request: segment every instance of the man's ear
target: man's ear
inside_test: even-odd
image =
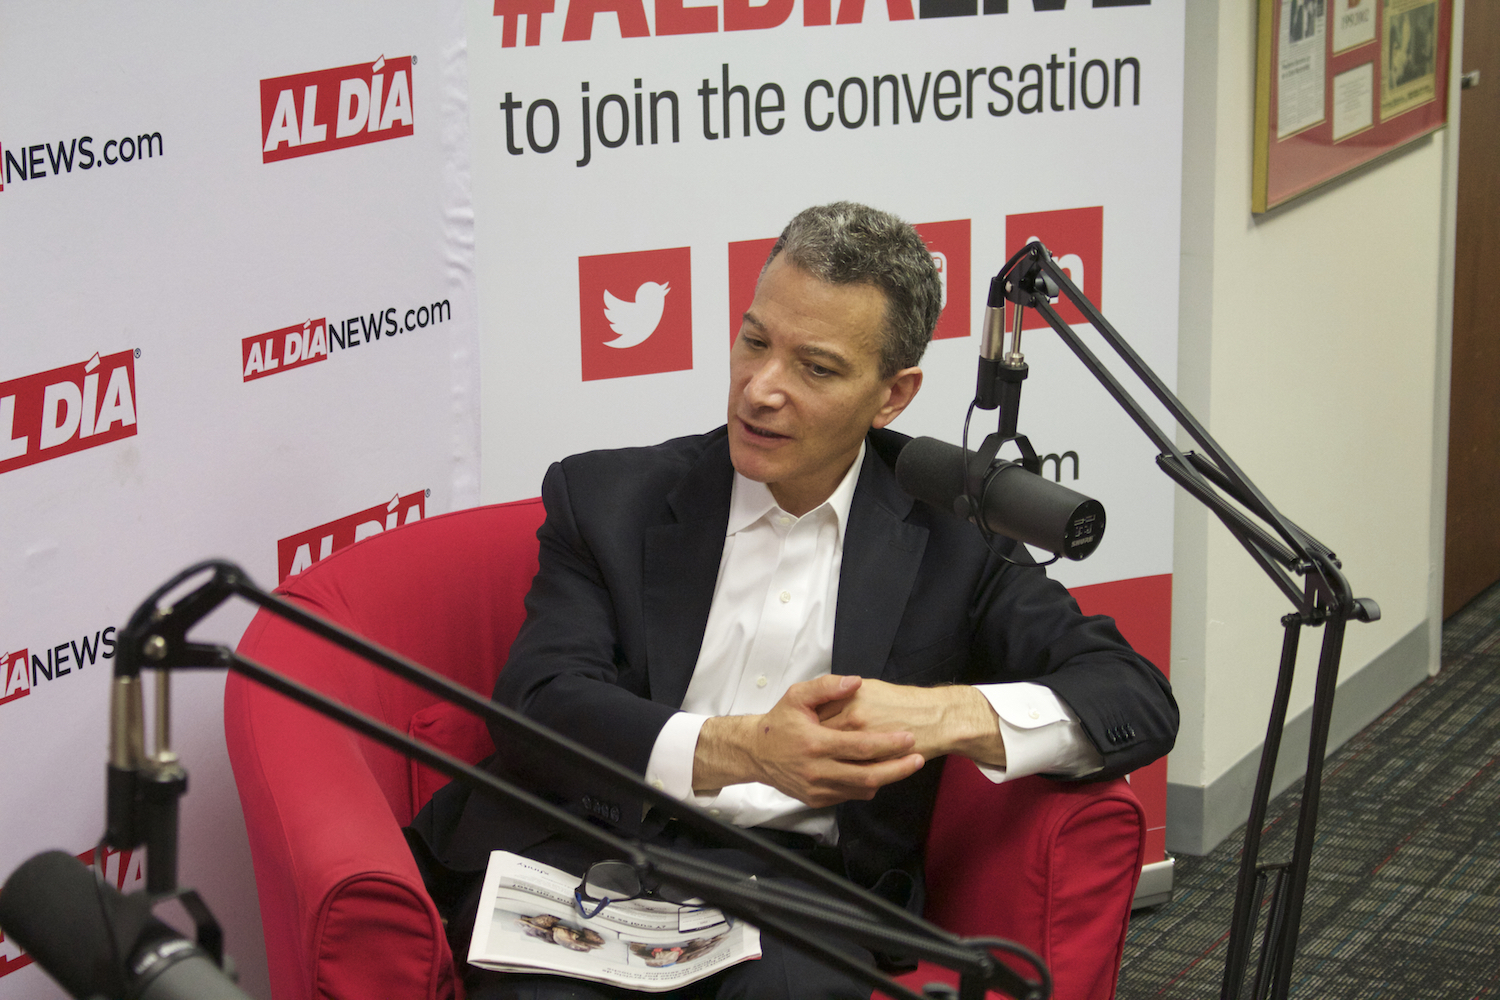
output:
[[[900,370],[890,381],[888,398],[876,415],[871,425],[877,429],[886,427],[909,405],[916,396],[922,385],[923,373],[919,366]]]

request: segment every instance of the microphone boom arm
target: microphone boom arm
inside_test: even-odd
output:
[[[1297,610],[1283,618],[1284,636],[1276,689],[1246,830],[1220,1000],[1238,1000],[1246,977],[1258,901],[1269,883],[1271,899],[1251,1000],[1288,995],[1315,833],[1323,760],[1326,751],[1346,622],[1373,622],[1381,616],[1378,604],[1369,598],[1355,598],[1335,554],[1280,513],[1076,285],[1040,242],[1033,241],[1017,252],[992,282],[991,307],[997,290],[1017,307],[1017,338],[1022,308],[1034,308],[1158,449],[1157,466],[1191,496],[1212,511]],[[1303,797],[1291,860],[1258,867],[1261,835],[1289,700],[1300,627],[1327,624],[1317,669]],[[1065,296],[1203,451],[1181,451],[1052,306],[1054,295]]]
[[[115,665],[113,719],[133,718],[133,724],[112,730],[106,811],[106,841],[117,849],[146,845],[149,893],[175,892],[177,802],[187,783],[163,736],[165,676],[177,669],[231,669],[356,732],[480,791],[539,816],[569,837],[628,861],[640,870],[685,886],[716,906],[861,979],[896,1000],[928,999],[820,941],[832,933],[880,952],[923,958],[960,973],[959,1000],[982,1000],[988,990],[999,990],[1019,1000],[1047,1000],[1052,980],[1043,962],[1021,945],[997,939],[962,939],[743,829],[719,821],[696,807],[667,796],[621,765],[525,717],[254,584],[236,564],[211,559],[183,570],[146,599],[119,634]],[[554,749],[633,795],[669,812],[684,824],[763,860],[834,898],[788,886],[745,880],[732,870],[609,832],[497,776],[432,747],[223,646],[190,641],[186,633],[231,597],[240,597],[433,694],[525,738]],[[157,754],[144,755],[139,708],[127,704],[140,698],[139,673],[142,668],[158,671]],[[992,949],[1018,957],[1038,972],[1035,981],[1023,977],[992,955]],[[179,776],[164,789],[157,773],[165,759]],[[169,605],[166,598],[206,573],[207,578]]]

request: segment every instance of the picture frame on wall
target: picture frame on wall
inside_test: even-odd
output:
[[[1448,80],[1451,54],[1452,0],[1259,0],[1254,160],[1252,179],[1252,209],[1257,215],[1271,210],[1441,128],[1447,123]]]

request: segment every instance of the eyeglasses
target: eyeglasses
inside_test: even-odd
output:
[[[657,899],[668,903],[701,905],[688,890],[669,884],[643,885],[639,873],[634,865],[624,861],[613,860],[597,862],[587,870],[574,894],[576,907],[585,919],[592,918],[600,913],[610,902],[642,898]]]

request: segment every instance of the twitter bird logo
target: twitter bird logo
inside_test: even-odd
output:
[[[616,297],[607,290],[603,292],[604,312],[611,328],[619,336],[614,340],[605,342],[604,346],[621,349],[633,347],[645,341],[655,332],[662,318],[666,297],[670,289],[670,284],[645,281],[636,290],[634,301],[626,301]]]

